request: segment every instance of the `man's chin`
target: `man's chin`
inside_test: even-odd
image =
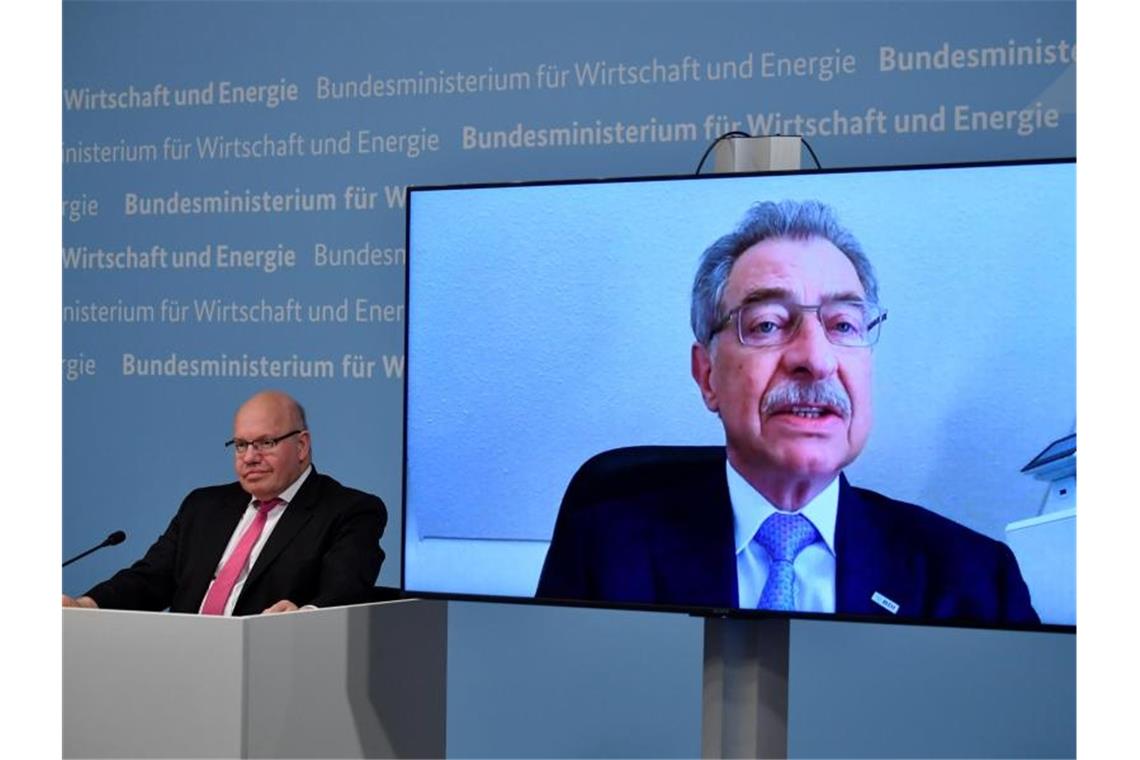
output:
[[[777,469],[782,470],[792,477],[801,477],[814,479],[835,477],[854,457],[846,451],[839,451],[814,445],[804,444],[782,448],[771,458]]]
[[[255,496],[264,488],[266,480],[265,476],[247,476],[238,478],[243,490]]]

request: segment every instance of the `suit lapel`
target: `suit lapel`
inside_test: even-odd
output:
[[[279,521],[268,538],[248,576],[242,590],[243,596],[291,542],[313,516],[313,510],[318,501],[320,487],[318,475],[314,467],[306,480],[285,509]]]
[[[249,502],[250,496],[235,484],[233,490],[217,502],[206,518],[199,521],[200,539],[196,536],[192,548],[195,559],[190,582],[185,585],[188,590],[185,600],[197,610],[214,576],[223,553]],[[178,611],[183,611],[180,604]]]
[[[709,467],[689,478],[668,496],[666,519],[650,521],[650,545],[653,549],[654,574],[658,598],[681,604],[721,607],[735,607],[738,603],[735,554],[731,505],[721,459],[719,466]]]
[[[918,557],[909,549],[909,545],[889,516],[866,499],[841,475],[839,507],[836,530],[836,600],[838,613],[914,617],[922,614],[922,588],[925,582],[925,569]],[[899,605],[894,613],[889,608],[892,604]]]

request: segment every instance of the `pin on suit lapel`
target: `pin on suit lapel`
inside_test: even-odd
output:
[[[841,475],[839,508],[836,529],[836,609],[838,613],[898,616],[915,616],[923,614],[922,590],[926,581],[926,567],[920,556],[906,550],[910,543],[904,535],[894,535],[902,530],[864,500],[856,489],[852,488],[845,477]]]

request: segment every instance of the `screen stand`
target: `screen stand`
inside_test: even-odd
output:
[[[787,758],[790,620],[747,620],[711,618],[704,622],[704,656],[702,718],[702,758]]]

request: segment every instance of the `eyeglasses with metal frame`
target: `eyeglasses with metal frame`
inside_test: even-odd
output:
[[[736,320],[738,341],[745,346],[765,348],[787,344],[795,338],[802,324],[804,312],[815,312],[828,341],[836,346],[858,348],[873,346],[879,339],[882,324],[887,318],[887,311],[874,304],[859,300],[836,300],[814,305],[800,304],[778,298],[744,302],[727,313],[711,333],[714,337],[726,328],[731,321]]]

